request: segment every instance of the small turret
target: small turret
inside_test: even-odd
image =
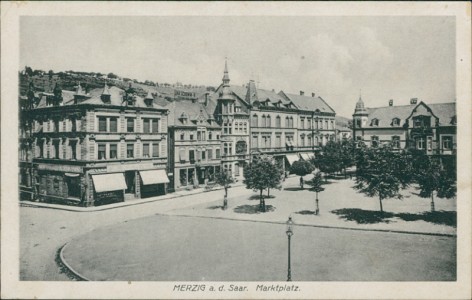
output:
[[[152,107],[153,102],[154,98],[150,90],[149,90],[147,94],[144,99],[145,105],[148,107]]]

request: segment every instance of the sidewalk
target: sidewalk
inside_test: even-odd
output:
[[[53,204],[41,202],[36,202],[25,200],[20,200],[20,206],[29,207],[37,207],[55,209],[67,211],[82,212],[87,212],[100,211],[131,206],[165,200],[182,197],[209,192],[221,190],[224,188],[220,186],[216,186],[216,187],[210,190],[206,191],[204,187],[195,188],[191,190],[183,190],[172,193],[169,193],[165,195],[153,197],[142,199],[137,199],[127,200],[123,202],[115,203],[101,206],[87,207],[69,206],[67,205]],[[243,185],[242,180],[231,185],[231,187],[238,187]]]

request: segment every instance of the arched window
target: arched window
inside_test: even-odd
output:
[[[288,128],[289,128],[290,124],[289,119],[289,117],[286,117],[285,120],[285,127]]]
[[[254,113],[252,120],[252,126],[254,127],[258,127],[258,116],[255,114]]]
[[[268,115],[266,121],[266,127],[271,127],[271,117],[272,116]]]
[[[277,116],[276,119],[276,127],[279,128],[281,127],[281,120],[280,116]]]

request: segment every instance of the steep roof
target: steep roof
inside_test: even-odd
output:
[[[329,113],[333,113],[334,115],[335,111],[320,97],[312,97],[301,95],[282,92],[301,110],[316,111],[317,109],[321,112]]]
[[[425,105],[430,108],[435,116],[439,118],[439,125],[451,125],[452,118],[456,116],[456,106],[455,102],[445,103],[441,103],[425,104],[423,101],[418,104],[414,104],[398,106],[389,106],[374,108],[367,108],[368,116],[369,120],[378,119],[379,121],[378,127],[386,127],[391,126],[391,123],[394,118],[399,118],[401,123],[399,124],[403,124],[408,117],[412,114],[414,108],[420,105]],[[372,127],[372,122],[368,122],[367,126]]]
[[[193,102],[189,100],[181,100],[179,101],[174,101],[170,103],[166,107],[169,111],[168,121],[170,126],[202,126],[214,128],[215,127],[220,128],[215,122],[209,123],[208,120],[213,118],[205,106],[197,101]],[[187,123],[185,125],[182,121],[184,116],[188,119]]]

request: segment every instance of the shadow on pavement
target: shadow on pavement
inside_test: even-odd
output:
[[[392,220],[387,219],[394,217],[394,214],[389,212],[385,212],[365,210],[354,208],[344,208],[346,209],[341,209],[330,211],[337,215],[342,219],[350,221],[354,221],[360,224],[373,224],[382,222],[384,223],[388,223]]]
[[[360,224],[388,223],[393,221],[389,219],[396,217],[405,221],[416,221],[420,220],[435,224],[446,225],[456,227],[457,221],[457,215],[455,211],[437,211],[433,212],[411,213],[397,213],[374,211],[352,208],[346,208],[330,211],[334,214],[338,215],[341,218],[349,221],[354,221]]]
[[[296,212],[296,214],[307,215],[315,215],[315,212],[314,211],[304,210],[302,211]]]
[[[302,189],[299,187],[286,187],[288,188],[284,188],[284,190],[289,191],[302,191],[306,189]]]
[[[405,221],[413,221],[422,220],[430,223],[450,226],[455,227],[457,226],[457,213],[454,211],[437,211],[433,212],[425,212],[416,214],[406,213],[401,213],[394,215],[397,217]]]
[[[257,214],[262,213],[264,212],[260,211],[259,204],[255,205],[242,205],[235,208],[234,207],[234,212],[238,213],[251,214]],[[275,207],[271,205],[266,205],[266,212],[271,212],[275,210]]]
[[[260,199],[260,195],[256,194],[255,195],[251,195],[249,198],[249,200],[258,200]],[[269,195],[268,197],[265,193],[265,195],[263,195],[264,199],[271,199],[276,197],[273,195]]]

